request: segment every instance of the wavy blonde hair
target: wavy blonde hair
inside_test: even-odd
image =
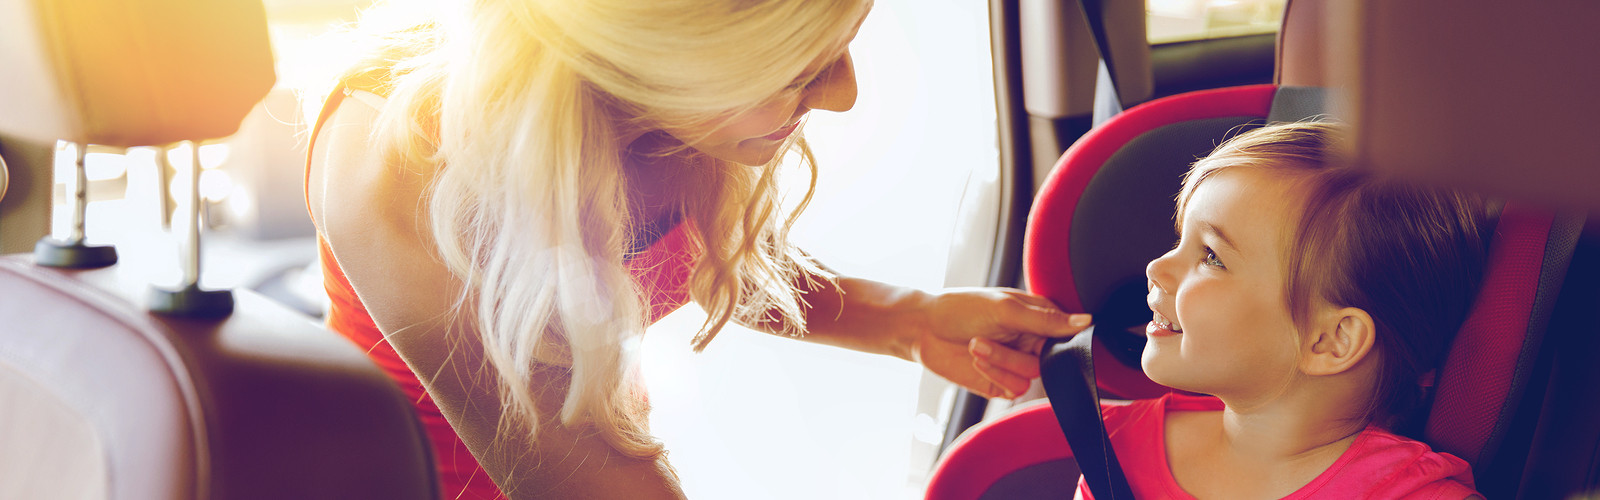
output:
[[[506,425],[537,435],[536,389],[529,382],[537,363],[564,340],[571,360],[571,383],[559,413],[564,426],[592,424],[607,443],[632,457],[657,457],[663,446],[648,433],[647,409],[636,378],[636,348],[647,324],[650,298],[634,283],[625,262],[643,222],[630,213],[622,127],[674,130],[707,126],[755,108],[780,91],[843,36],[870,5],[871,0],[476,0],[422,23],[372,34],[378,45],[343,76],[376,78],[390,98],[378,119],[374,138],[390,164],[438,168],[424,204],[439,258],[464,285],[457,313],[475,327],[489,368],[497,374]],[[703,252],[690,280],[691,296],[710,313],[692,344],[699,351],[730,321],[766,324],[795,337],[806,330],[798,284],[833,277],[787,241],[787,232],[812,195],[817,170],[806,142],[798,134],[765,166],[738,165],[682,148],[668,153],[682,158],[685,175],[695,176],[676,197],[683,214],[698,229]],[[787,151],[797,153],[811,175],[811,185],[792,212],[781,209],[776,175]]]

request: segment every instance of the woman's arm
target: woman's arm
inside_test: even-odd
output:
[[[530,383],[542,388],[537,403],[541,423],[536,441],[519,431],[500,432],[501,408],[494,371],[486,369],[476,333],[446,324],[461,285],[433,255],[431,238],[426,232],[424,193],[431,173],[384,164],[367,141],[376,110],[348,99],[329,121],[318,141],[308,187],[310,208],[339,264],[381,331],[419,378],[458,435],[497,485],[512,498],[613,498],[674,499],[683,497],[674,475],[664,460],[644,460],[622,456],[587,429],[569,429],[553,419],[569,385],[564,368],[539,369]]]
[[[897,357],[922,363],[932,372],[987,397],[1014,397],[1026,390],[1030,379],[1038,376],[1037,354],[1047,337],[1067,337],[1089,326],[1089,315],[1069,315],[1056,308],[1048,299],[1016,290],[997,288],[948,289],[933,293],[858,278],[840,277],[834,284],[822,279],[799,280],[804,299],[807,328],[805,340]],[[973,349],[990,348],[991,355],[974,356]],[[760,329],[771,330],[770,325],[756,325]]]

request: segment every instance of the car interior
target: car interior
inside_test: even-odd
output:
[[[180,143],[230,135],[273,83],[273,61],[260,2],[223,1],[102,1],[75,3],[9,1],[0,6],[7,25],[0,58],[8,69],[0,113],[12,183],[3,222],[7,257],[0,258],[0,409],[0,498],[438,498],[428,447],[411,407],[399,390],[355,348],[278,302],[248,290],[200,290],[197,240],[187,239],[187,281],[174,288],[153,288],[118,264],[114,247],[86,245],[83,232],[84,160],[88,145],[173,147]],[[77,160],[75,231],[66,240],[40,234],[52,190],[49,143],[71,141]],[[189,182],[188,196],[176,196],[189,224],[174,224],[174,232],[197,231],[197,183]],[[199,176],[198,148],[190,147],[191,156],[180,172]]]
[[[1586,118],[1600,112],[1600,67],[1583,62],[1599,48],[1600,6],[1358,0],[1287,0],[1275,32],[1224,33],[1186,41],[1151,41],[1150,0],[988,0],[1001,171],[990,260],[950,264],[980,268],[986,285],[1022,288],[1050,298],[1065,311],[1095,314],[1091,381],[1105,400],[1147,399],[1171,390],[1147,379],[1138,366],[1146,320],[1144,264],[1172,247],[1172,200],[1190,163],[1242,128],[1321,117],[1350,122],[1357,131],[1352,157],[1376,170],[1480,190],[1504,202],[1496,214],[1485,283],[1438,376],[1422,436],[1429,445],[1467,460],[1485,498],[1576,498],[1600,494],[1600,331],[1600,222],[1587,215],[1600,208],[1600,152]],[[267,96],[277,76],[261,0],[0,0],[0,193],[0,444],[0,498],[441,498],[429,445],[410,403],[358,348],[321,327],[295,304],[252,287],[214,288],[201,279],[202,143],[235,134]],[[931,499],[1059,498],[1076,486],[1081,471],[1043,386],[1014,401],[991,401],[959,389],[949,403],[938,458],[918,494]],[[181,245],[159,261],[178,279],[151,285],[149,261],[119,258],[118,248],[87,244],[88,157],[100,150],[152,150],[160,168],[164,224]],[[1045,359],[1045,382],[1084,378]],[[73,161],[72,177],[59,179],[61,161]]]
[[[1023,280],[1031,291],[1045,295],[1067,310],[1096,313],[1093,372],[1102,396],[1118,399],[1148,398],[1170,390],[1150,382],[1138,368],[1146,319],[1144,264],[1172,246],[1170,203],[1189,164],[1240,127],[1326,116],[1344,120],[1352,106],[1335,101],[1357,94],[1376,95],[1393,91],[1359,79],[1360,88],[1322,62],[1336,49],[1328,39],[1333,29],[1363,29],[1363,25],[1326,23],[1330,13],[1349,6],[1316,0],[1289,1],[1277,43],[1277,70],[1271,84],[1248,84],[1184,92],[1151,100],[1109,119],[1072,143],[1049,172],[1032,203],[1021,244]],[[1589,396],[1571,402],[1549,388],[1564,376],[1594,377],[1552,358],[1589,344],[1585,335],[1568,335],[1585,327],[1562,322],[1592,307],[1592,224],[1585,225],[1584,202],[1554,201],[1548,191],[1522,189],[1498,213],[1486,282],[1438,377],[1423,436],[1430,445],[1471,462],[1479,491],[1488,498],[1560,498],[1594,489],[1593,432],[1571,428],[1570,413],[1596,422]],[[1070,423],[1046,406],[1030,406],[970,428],[947,448],[929,483],[928,498],[1052,498],[1076,484],[1079,470],[1062,432]],[[1027,102],[1027,84],[1022,91],[1028,127],[1051,128]],[[1025,83],[1030,39],[1026,20],[1018,30]],[[1044,377],[1081,378],[1079,371],[1053,372],[1047,360]],[[1566,434],[1564,452],[1546,441],[1553,432]],[[1031,135],[1032,152],[1050,150]],[[1406,139],[1450,131],[1409,132]],[[1108,15],[1101,18],[1109,31],[1117,21]],[[1560,471],[1536,467],[1563,461]]]

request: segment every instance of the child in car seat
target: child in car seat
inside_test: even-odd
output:
[[[1180,240],[1175,248],[1147,265],[1148,303],[1153,312],[1142,369],[1157,383],[1206,396],[1176,394],[1104,409],[1110,439],[1137,498],[1476,498],[1470,468],[1464,461],[1406,437],[1439,364],[1474,299],[1484,266],[1485,242],[1479,231],[1482,203],[1461,193],[1404,184],[1339,161],[1328,151],[1342,129],[1331,123],[1290,123],[1259,128],[1233,138],[1193,165],[1178,196],[1176,219]],[[1079,497],[1092,498],[1081,479]]]

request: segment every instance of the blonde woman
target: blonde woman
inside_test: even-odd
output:
[[[1043,299],[1012,290],[974,289],[930,293],[832,274],[790,243],[785,236],[800,209],[781,210],[776,180],[781,157],[792,151],[816,174],[800,130],[808,111],[851,109],[857,93],[848,45],[871,7],[871,0],[473,0],[409,28],[374,35],[378,47],[343,75],[316,122],[307,172],[307,201],[319,231],[332,328],[358,344],[412,396],[432,440],[444,498],[679,498],[682,494],[660,444],[647,431],[647,403],[634,375],[639,338],[647,325],[691,299],[710,313],[693,346],[702,349],[729,321],[796,338],[917,361],[941,376],[986,395],[1011,396],[1024,390],[1037,362],[1023,355],[987,365],[967,352],[978,336],[1017,351],[1037,351],[1045,336],[1069,336],[1088,324],[1087,316],[1067,316]],[[1006,376],[988,379],[977,368]]]

